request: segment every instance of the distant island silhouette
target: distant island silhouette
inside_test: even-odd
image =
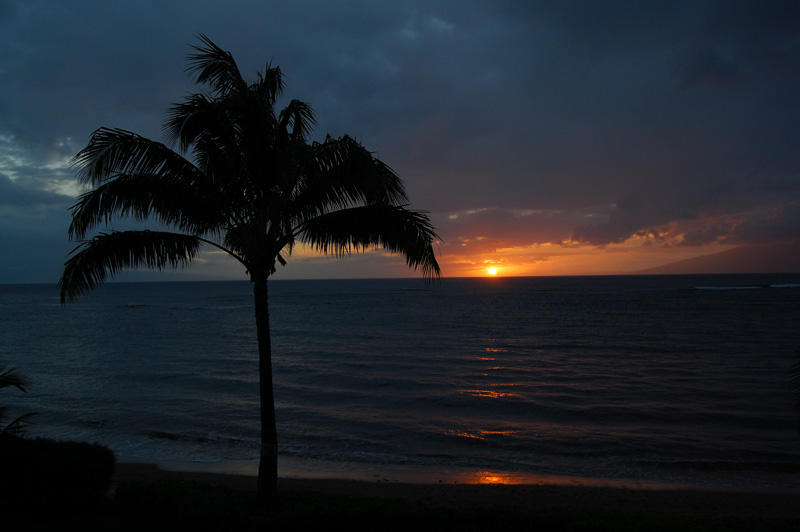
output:
[[[631,272],[633,274],[702,274],[725,273],[800,273],[800,242],[791,243],[755,244],[745,245],[726,251],[683,260],[657,267]]]

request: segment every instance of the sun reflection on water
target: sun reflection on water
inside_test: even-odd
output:
[[[479,471],[474,474],[474,477],[465,479],[467,483],[482,484],[518,484],[522,482],[522,480],[513,474],[501,472]]]
[[[475,432],[461,431],[449,431],[449,435],[464,438],[484,440],[491,436],[513,436],[519,431],[511,430],[497,431],[483,430],[479,430]]]
[[[506,392],[498,392],[489,390],[473,389],[462,389],[457,391],[461,394],[470,395],[476,397],[496,398],[513,397],[519,397],[519,394],[512,393]]]

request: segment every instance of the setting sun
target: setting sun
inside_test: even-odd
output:
[[[493,267],[489,268],[488,267],[487,271],[489,275],[496,275],[497,273],[497,269]]]

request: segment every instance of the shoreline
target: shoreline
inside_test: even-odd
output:
[[[551,483],[552,477],[543,477],[539,484],[456,484],[388,482],[329,478],[290,478],[282,477],[278,479],[278,491],[293,491],[314,492],[362,498],[400,500],[437,506],[457,507],[474,506],[492,507],[503,506],[518,506],[528,508],[549,508],[596,509],[636,514],[711,516],[771,517],[800,519],[800,493],[722,489],[707,489],[662,485],[641,489],[621,482],[604,485],[566,482]],[[256,478],[250,475],[167,470],[150,463],[119,463],[114,470],[112,488],[122,482],[185,481],[243,491],[253,491],[256,487]]]
[[[458,485],[541,485],[631,489],[642,490],[684,490],[780,493],[796,494],[800,499],[800,486],[772,487],[713,484],[575,475],[563,473],[506,471],[502,470],[482,470],[459,467],[443,468],[439,467],[409,466],[347,462],[333,462],[320,460],[280,457],[278,478],[297,480],[339,480],[388,483]],[[210,462],[198,462],[117,456],[117,463],[128,465],[149,465],[161,470],[178,473],[213,474],[256,477],[258,472],[258,460],[237,461],[225,460]]]
[[[493,474],[482,477],[493,481],[484,483],[447,480],[426,482],[418,477],[410,482],[391,477],[389,473],[372,477],[340,477],[326,476],[308,477],[286,476],[282,473],[278,480],[279,491],[293,491],[314,492],[362,498],[402,500],[418,504],[454,507],[476,506],[493,507],[510,505],[528,508],[579,508],[662,515],[772,517],[800,519],[800,491],[785,491],[769,489],[748,489],[634,482],[553,475],[530,475],[511,477]],[[249,474],[232,472],[216,463],[217,471],[200,470],[197,464],[134,462],[122,460],[115,465],[111,489],[123,482],[185,481],[243,491],[256,490],[256,476]]]

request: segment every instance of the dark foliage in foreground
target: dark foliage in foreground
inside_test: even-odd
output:
[[[363,530],[396,531],[485,531],[489,530],[654,531],[793,531],[798,530],[798,520],[720,517],[709,518],[631,514],[617,511],[562,508],[537,509],[514,506],[486,506],[478,505],[455,507],[379,498],[357,497],[302,491],[282,491],[275,507],[268,514],[260,511],[255,492],[244,492],[190,482],[164,481],[157,483],[126,483],[119,486],[115,496],[71,516],[63,515],[56,520],[51,517],[26,522],[26,530],[146,530],[150,532],[169,530],[217,531],[222,530],[346,530],[350,532]]]
[[[0,404],[0,438],[4,435],[19,435],[23,434],[32,417],[36,415],[35,413],[27,413],[18,417],[5,425],[5,417],[8,408]],[[8,387],[13,387],[24,393],[29,383],[27,378],[16,368],[10,368],[7,363],[0,362],[0,389]]]
[[[115,460],[113,453],[104,446],[80,442],[64,442],[45,439],[27,439],[6,434],[0,437],[0,510],[12,508],[16,511],[24,510],[38,516],[48,514],[57,515],[68,514],[79,506],[95,504],[107,491]]]

